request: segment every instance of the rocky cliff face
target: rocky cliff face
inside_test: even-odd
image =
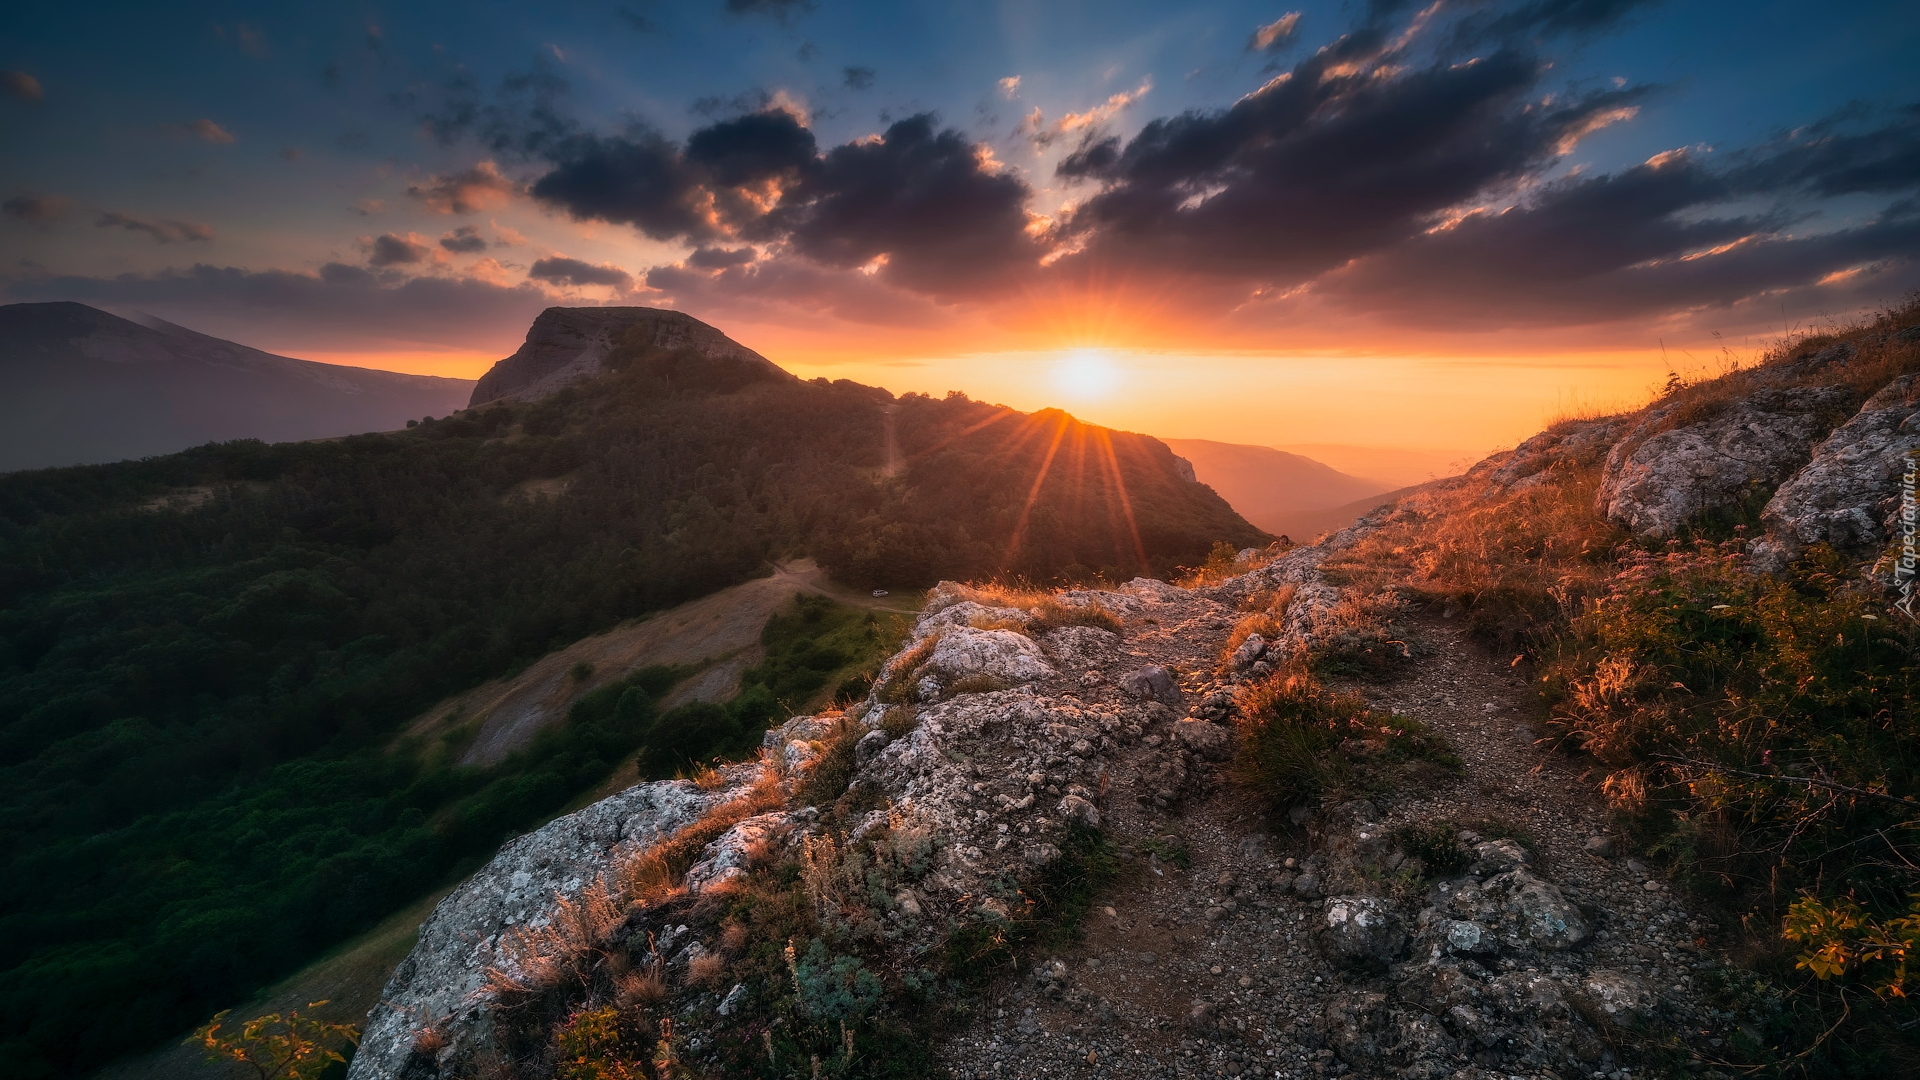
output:
[[[704,357],[745,363],[783,380],[793,376],[709,325],[678,311],[640,307],[556,308],[545,309],[530,327],[525,343],[514,354],[496,363],[474,386],[470,407],[505,398],[530,400],[601,372],[608,356],[620,346],[694,351]]]

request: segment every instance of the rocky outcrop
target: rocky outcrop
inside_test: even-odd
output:
[[[609,355],[619,347],[689,350],[711,360],[744,364],[765,377],[789,381],[795,377],[713,327],[678,311],[640,307],[563,308],[548,308],[535,319],[520,350],[495,364],[474,386],[469,407],[501,399],[531,400],[602,372]]]
[[[1809,459],[1814,443],[1834,427],[1858,399],[1842,387],[1807,387],[1790,389],[1763,389],[1710,410],[1709,417],[1676,424],[1685,406],[1681,402],[1653,409],[1608,452],[1595,505],[1600,514],[1643,537],[1673,537],[1688,523],[1711,511],[1733,509],[1756,494],[1765,496]]]
[[[506,845],[490,862],[439,903],[419,931],[417,944],[395,971],[365,1025],[365,1031],[349,1071],[350,1080],[397,1077],[404,1073],[422,1031],[435,1031],[449,1052],[467,1053],[490,1043],[493,996],[487,987],[489,969],[514,965],[505,940],[512,932],[545,927],[555,918],[559,900],[578,904],[589,888],[625,861],[737,795],[757,777],[757,766],[736,766],[727,775],[728,783],[707,791],[684,779],[639,785],[559,819]]]
[[[1764,569],[1778,570],[1814,543],[1826,543],[1851,556],[1875,554],[1894,534],[1900,499],[1899,478],[1908,467],[1909,455],[1920,449],[1920,375],[1906,375],[1884,386],[1853,416],[1816,447],[1808,464],[1776,490],[1761,514],[1768,533],[1754,546],[1755,563]]]

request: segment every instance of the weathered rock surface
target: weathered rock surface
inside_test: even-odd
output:
[[[1149,665],[1122,675],[1119,681],[1122,688],[1134,696],[1143,700],[1152,700],[1176,709],[1184,705],[1184,698],[1172,675],[1163,665]]]
[[[1754,560],[1762,569],[1778,570],[1812,544],[1824,542],[1849,555],[1871,554],[1891,539],[1900,500],[1899,478],[1906,468],[1909,454],[1920,448],[1920,374],[1895,379],[1869,399],[1861,409],[1817,446],[1809,463],[1776,490],[1761,514],[1768,533],[1755,544]]]
[[[1763,389],[1721,407],[1714,416],[1671,427],[1678,404],[1653,409],[1608,453],[1595,508],[1609,519],[1645,537],[1669,537],[1706,512],[1735,507],[1759,489],[1764,495],[1809,460],[1814,443],[1850,411],[1856,398],[1838,386],[1786,389]]]
[[[504,398],[531,400],[601,372],[610,353],[621,344],[646,345],[669,349],[685,349],[716,362],[738,364],[758,378],[793,381],[796,377],[705,323],[678,311],[641,307],[555,308],[548,308],[535,319],[521,348],[496,364],[475,384],[469,407]]]
[[[708,792],[683,779],[642,784],[552,822],[507,844],[488,864],[439,903],[420,929],[416,946],[394,972],[368,1022],[349,1072],[350,1080],[397,1077],[407,1065],[418,1032],[431,1026],[445,1036],[448,1047],[465,1051],[488,1042],[491,997],[485,988],[488,967],[511,966],[512,960],[502,948],[502,936],[518,929],[544,927],[555,914],[557,897],[577,902],[591,885],[618,864],[734,796],[756,774],[755,766],[737,766],[729,772],[730,783]]]

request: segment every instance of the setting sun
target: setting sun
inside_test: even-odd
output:
[[[1052,366],[1051,379],[1054,387],[1062,394],[1076,401],[1097,401],[1108,397],[1124,382],[1122,373],[1109,353],[1096,349],[1080,349],[1065,354]]]

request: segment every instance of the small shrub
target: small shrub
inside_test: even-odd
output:
[[[1191,852],[1179,838],[1171,835],[1163,835],[1142,841],[1136,846],[1139,852],[1155,856],[1158,860],[1183,871],[1190,869],[1192,864]]]
[[[618,1010],[612,1006],[597,1009],[576,1011],[557,1027],[553,1040],[556,1080],[647,1080],[645,1068],[632,1059],[639,1051]]]
[[[829,1021],[847,1021],[860,1019],[876,1009],[884,994],[884,986],[857,956],[832,954],[823,940],[814,938],[804,953],[796,956],[789,945],[791,972],[801,1010],[810,1018]]]
[[[1450,821],[1408,823],[1393,830],[1394,841],[1409,857],[1421,860],[1430,876],[1445,877],[1464,872],[1469,860],[1458,843],[1456,826]]]
[[[1325,792],[1351,783],[1352,769],[1337,748],[1353,729],[1365,726],[1366,708],[1358,696],[1332,694],[1305,673],[1280,674],[1242,693],[1238,723],[1241,736],[1231,770],[1236,780],[1278,810],[1315,800]]]
[[[222,1033],[223,1023],[230,1010],[223,1010],[186,1040],[188,1045],[198,1044],[204,1049],[208,1062],[232,1061],[249,1069],[260,1080],[314,1080],[334,1064],[347,1060],[335,1047],[341,1043],[358,1043],[359,1031],[354,1025],[325,1022],[295,1011],[260,1016],[245,1022],[237,1033]],[[329,1003],[324,1000],[309,1003],[308,1009],[322,1008]]]

